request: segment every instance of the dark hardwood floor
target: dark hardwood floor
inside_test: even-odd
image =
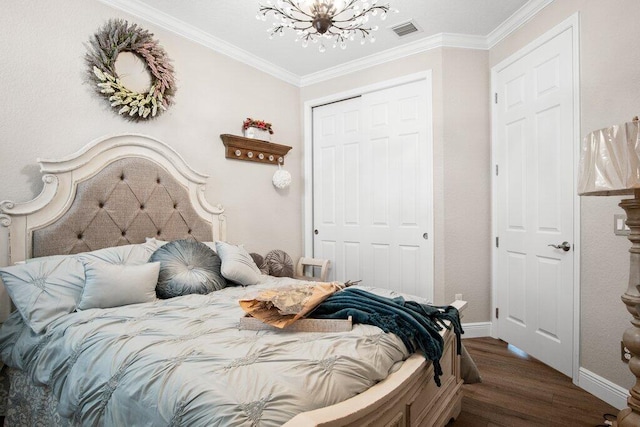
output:
[[[492,427],[503,426],[508,427],[531,426],[596,426],[604,424],[603,417],[604,413],[617,414],[616,409],[572,384],[571,379],[552,369],[535,359],[517,350],[510,349],[505,342],[491,338],[464,339],[464,344],[478,366],[483,382],[463,386],[462,412],[456,421],[449,423],[447,427]]]

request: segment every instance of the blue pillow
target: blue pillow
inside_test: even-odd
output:
[[[149,262],[160,262],[160,269],[156,291],[158,297],[165,299],[188,294],[205,294],[222,289],[227,286],[227,282],[220,272],[221,260],[213,250],[205,244],[191,240],[175,240],[157,249],[150,258]]]

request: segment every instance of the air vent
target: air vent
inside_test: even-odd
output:
[[[407,21],[409,22],[402,23],[391,28],[398,37],[404,37],[410,34],[420,31],[417,25],[412,21]]]

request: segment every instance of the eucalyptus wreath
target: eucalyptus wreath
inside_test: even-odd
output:
[[[153,37],[152,33],[124,20],[118,19],[111,19],[90,39],[85,59],[88,66],[88,77],[99,94],[108,100],[110,104],[120,115],[124,115],[131,120],[139,121],[155,117],[171,105],[176,89],[174,71],[166,52]],[[141,93],[131,90],[124,86],[116,72],[115,63],[118,56],[121,52],[131,52],[137,55],[146,63],[146,67],[152,78],[152,85],[146,93]]]

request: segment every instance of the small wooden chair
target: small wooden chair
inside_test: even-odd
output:
[[[294,278],[302,280],[316,281],[323,282],[327,281],[328,274],[330,263],[330,261],[326,259],[321,259],[309,258],[301,257],[298,262],[295,269]],[[314,268],[312,267],[320,267],[320,276],[318,277],[313,276]],[[305,275],[305,267],[310,267],[311,272],[311,276]]]

